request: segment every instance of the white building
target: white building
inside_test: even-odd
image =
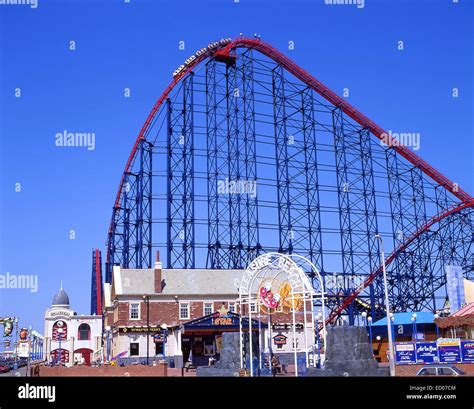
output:
[[[45,353],[45,359],[48,361],[56,361],[60,359],[67,366],[71,366],[77,363],[82,363],[88,365],[99,356],[101,349],[102,317],[95,315],[79,315],[69,307],[69,298],[66,292],[61,288],[54,297],[52,306],[46,310],[45,315],[44,343]]]

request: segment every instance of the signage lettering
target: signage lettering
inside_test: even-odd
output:
[[[214,319],[214,325],[232,325],[233,323],[233,319],[229,317],[219,317]]]

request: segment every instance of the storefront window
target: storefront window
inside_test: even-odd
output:
[[[163,343],[159,342],[161,343],[156,343],[155,346],[155,355],[163,355]]]
[[[190,317],[189,304],[188,302],[184,302],[179,304],[179,318],[182,319],[189,319]]]
[[[131,343],[130,344],[130,356],[139,356],[139,343],[133,342]]]
[[[235,313],[236,311],[236,306],[235,302],[229,302],[229,311]]]

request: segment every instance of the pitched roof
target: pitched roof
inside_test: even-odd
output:
[[[474,326],[474,303],[469,303],[459,310],[448,316],[440,318],[436,320],[437,325],[442,328],[451,327]]]
[[[470,315],[474,315],[474,302],[466,305],[451,315],[453,317],[464,317]]]
[[[244,270],[221,270],[199,269],[162,269],[162,295],[238,295],[238,288]],[[114,287],[116,295],[131,295],[154,294],[155,278],[153,269],[120,269],[120,267],[114,266]]]

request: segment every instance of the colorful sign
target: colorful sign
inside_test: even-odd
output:
[[[2,318],[0,319],[0,323],[3,323],[4,327],[4,337],[7,337],[11,335],[13,330],[13,325],[15,318],[13,317],[5,317],[7,318]]]
[[[124,351],[120,353],[111,358],[112,361],[116,360],[127,355],[128,352],[126,351]]]
[[[263,305],[268,308],[271,309],[275,309],[278,307],[280,300],[280,294],[276,293],[277,294],[273,294],[271,291],[271,284],[267,281],[259,290],[260,299]]]
[[[440,363],[454,363],[461,362],[461,355],[460,340],[455,338],[441,338],[437,341],[439,360]]]
[[[138,327],[119,327],[119,332],[125,332],[123,333],[132,332],[137,332],[141,333],[146,332],[156,332],[161,331],[161,328],[156,326],[152,326],[148,327],[144,326],[144,327],[139,326],[141,327],[136,326]]]
[[[399,343],[395,344],[395,360],[397,364],[416,364],[416,357],[415,344],[411,342],[405,342],[403,343]]]
[[[463,270],[461,266],[451,266],[449,265],[445,267],[446,275],[446,285],[447,293],[449,301],[450,309],[450,313],[452,314],[460,309],[465,302],[464,280],[463,275]]]
[[[27,328],[21,328],[20,332],[19,333],[19,338],[22,340],[26,340],[28,335],[28,331]]]
[[[17,353],[18,357],[23,358],[28,358],[30,350],[30,345],[29,341],[19,341],[18,344],[17,349]]]
[[[67,324],[63,321],[58,321],[53,324],[52,333],[52,337],[53,341],[66,340],[67,338]]]
[[[437,346],[436,342],[421,342],[416,344],[416,353],[417,363],[427,364],[432,363],[438,363],[438,355]]]
[[[229,325],[233,325],[233,318],[231,317],[218,317],[214,319],[214,325],[222,325],[224,326]]]
[[[424,340],[425,338],[425,337],[424,333],[422,333],[416,332],[418,333],[413,333],[412,336],[412,340]]]
[[[287,337],[284,335],[280,333],[273,337],[274,343],[274,344],[279,346],[284,345],[286,345],[287,341]]]
[[[62,363],[66,363],[69,362],[69,350],[63,349],[59,349],[59,348],[52,351],[51,351],[50,355],[52,359],[55,363],[59,361],[59,357],[61,357],[61,361]]]
[[[290,311],[294,309],[296,311],[300,310],[302,306],[302,296],[298,295],[292,294],[292,288],[290,282],[285,282],[281,287],[279,292],[283,301],[283,305],[290,310]]]
[[[464,340],[462,341],[461,342],[461,350],[462,362],[469,363],[474,363],[474,340]]]
[[[72,313],[70,310],[58,310],[54,309],[56,310],[49,311],[48,316],[50,318],[57,318],[55,319],[62,318],[66,318],[66,319],[71,317]]]

